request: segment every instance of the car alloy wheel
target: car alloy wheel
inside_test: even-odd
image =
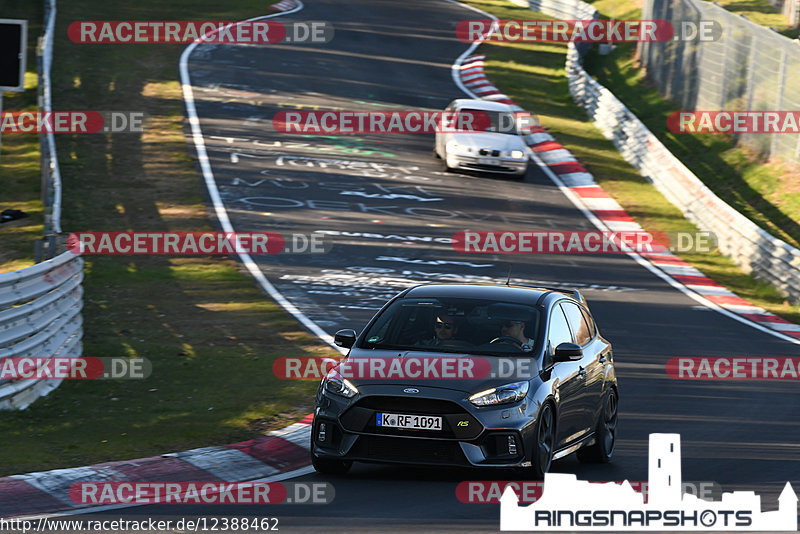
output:
[[[596,430],[595,443],[591,446],[580,449],[577,454],[579,461],[587,463],[606,463],[610,461],[613,455],[617,436],[618,408],[618,397],[616,391],[612,388],[605,397],[603,408]]]
[[[552,460],[555,434],[553,410],[549,403],[545,403],[542,407],[537,420],[535,436],[535,446],[533,451],[531,460],[534,476],[539,479],[543,478],[545,473],[549,470]]]

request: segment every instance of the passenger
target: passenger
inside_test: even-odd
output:
[[[528,352],[532,351],[534,346],[535,340],[527,337],[524,333],[526,325],[525,321],[508,320],[503,322],[501,329],[501,337],[509,337],[518,340],[520,343],[521,350]]]

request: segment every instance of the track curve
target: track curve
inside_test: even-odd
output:
[[[456,3],[415,0],[314,0],[286,20],[326,20],[335,26],[335,39],[325,46],[289,45],[262,47],[200,45],[186,58],[199,124],[222,204],[235,231],[328,232],[334,240],[332,252],[322,255],[280,255],[257,258],[255,265],[282,297],[328,335],[340,328],[360,329],[383,301],[410,284],[442,280],[505,280],[509,259],[499,256],[468,256],[455,252],[447,241],[458,230],[589,230],[593,227],[540,169],[533,167],[524,181],[440,173],[431,152],[433,136],[420,135],[337,138],[291,136],[268,131],[269,120],[276,112],[307,107],[354,109],[422,108],[439,110],[461,94],[451,76],[451,66],[467,47],[454,37],[457,22],[477,15]],[[647,479],[647,435],[652,432],[677,432],[682,435],[684,479],[716,481],[726,490],[751,489],[773,500],[787,479],[800,488],[796,459],[800,450],[800,392],[793,382],[678,382],[666,377],[665,362],[674,356],[798,356],[798,347],[703,308],[624,255],[515,256],[512,280],[550,284],[580,282],[602,331],[614,344],[620,383],[620,439],[615,461],[604,466],[585,466],[570,458],[554,463],[553,470],[573,472],[587,480]],[[255,510],[244,507],[151,506],[128,509],[125,514],[165,515],[269,515],[282,518],[281,528],[392,531],[411,528],[427,531],[497,531],[499,506],[458,503],[454,489],[460,480],[514,479],[514,473],[421,469],[357,465],[346,479],[307,474],[300,479],[331,481],[337,489],[332,506],[279,506]]]

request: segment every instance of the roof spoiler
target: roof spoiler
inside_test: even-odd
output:
[[[541,303],[549,292],[556,292],[570,296],[585,306],[588,306],[586,300],[579,290],[560,287],[560,288],[538,285],[538,286],[518,284],[513,284],[520,287],[528,287],[536,289],[543,289],[549,291],[541,295],[537,301],[537,305]]]
[[[573,298],[582,304],[585,305],[587,304],[585,299],[578,289],[574,289],[572,294]]]

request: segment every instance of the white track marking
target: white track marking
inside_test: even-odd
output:
[[[800,346],[800,340],[783,334],[731,312],[707,299],[671,277],[636,252],[626,252],[629,257],[676,289],[702,305],[730,318],[777,338]],[[537,165],[556,185],[561,191],[584,216],[597,228],[604,231],[609,231],[609,227],[593,213],[583,205],[581,200],[534,152],[531,157]],[[457,58],[451,69],[451,74],[455,83],[461,90],[472,98],[478,98],[473,92],[468,89],[460,79],[461,65],[466,58],[482,43],[484,38],[475,42],[462,54]],[[455,0],[443,0],[451,3],[459,5],[476,12],[494,21],[498,21],[498,18],[477,8],[463,4]],[[598,185],[594,183],[590,185]]]
[[[202,173],[219,222],[225,232],[235,232],[225,207],[221,199],[208,156],[196,109],[188,66],[189,57],[200,42],[194,42],[185,49],[180,58],[179,66],[183,96],[195,146]],[[240,261],[267,293],[280,305],[309,330],[322,340],[343,354],[348,351],[335,345],[332,336],[326,332],[280,293],[268,280],[249,254],[239,254]],[[246,22],[266,19],[297,12],[303,9],[304,5],[298,0],[298,7],[289,11],[253,18],[241,22]]]

